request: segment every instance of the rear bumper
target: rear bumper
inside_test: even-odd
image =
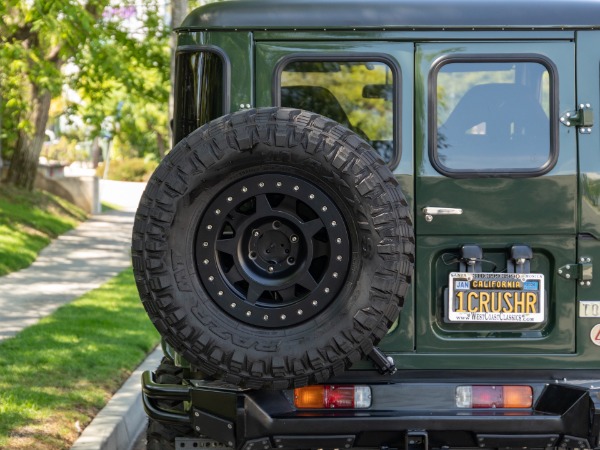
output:
[[[291,391],[244,391],[230,388],[214,382],[197,382],[189,386],[155,384],[152,372],[145,372],[142,377],[144,406],[148,415],[155,420],[170,423],[188,424],[198,433],[240,450],[265,450],[283,448],[330,448],[343,449],[355,447],[421,449],[449,447],[453,448],[552,448],[576,449],[599,448],[598,435],[600,431],[600,399],[598,390],[592,386],[541,383],[534,386],[534,409],[522,410],[459,410],[442,399],[454,390],[458,383],[403,382],[373,385],[373,406],[367,410],[328,410],[298,411],[293,406]],[[185,401],[191,408],[185,413],[159,408],[160,401]]]

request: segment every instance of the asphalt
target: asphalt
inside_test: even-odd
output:
[[[135,210],[144,187],[143,183],[100,182],[101,199],[122,209],[95,215],[75,229],[61,236],[42,251],[36,261],[28,268],[0,278],[0,341],[14,336],[24,328],[32,325],[61,306],[100,286],[130,265],[130,242]],[[146,420],[142,407],[139,380],[143,370],[155,368],[160,360],[161,350],[156,350],[142,364],[83,432],[72,448],[76,450],[129,450],[145,426]]]

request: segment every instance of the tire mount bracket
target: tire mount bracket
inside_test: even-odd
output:
[[[373,363],[376,367],[380,374],[384,375],[387,374],[392,375],[396,373],[397,369],[394,362],[393,358],[384,354],[378,347],[373,347],[373,350],[369,353],[368,357]]]

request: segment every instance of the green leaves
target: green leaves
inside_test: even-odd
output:
[[[0,136],[4,158],[9,159],[13,152],[29,151],[38,155],[41,148],[20,149],[18,143],[36,141],[21,133],[43,135],[47,125],[34,118],[35,97],[49,91],[54,99],[66,92],[76,92],[80,100],[65,105],[65,112],[81,115],[88,127],[79,133],[90,139],[100,134],[102,125],[107,116],[114,116],[116,105],[123,101],[131,111],[143,111],[142,106],[149,103],[156,106],[151,114],[142,114],[147,120],[141,131],[129,130],[135,134],[135,141],[147,144],[149,140],[140,138],[153,124],[151,133],[164,133],[157,139],[155,134],[153,141],[165,141],[167,134],[167,104],[169,85],[169,60],[168,37],[170,31],[164,22],[165,6],[163,0],[123,1],[115,5],[108,0],[4,0],[0,5],[0,111],[1,119]],[[159,154],[155,143],[149,147],[133,148],[135,152]],[[120,141],[126,143],[130,136],[122,135]]]

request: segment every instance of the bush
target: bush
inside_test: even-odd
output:
[[[110,161],[108,176],[108,179],[119,181],[134,181],[138,182],[143,181],[147,181],[158,165],[158,162],[152,159],[136,158],[129,158],[127,159]],[[98,177],[102,178],[104,174],[104,163],[99,163],[96,173]]]
[[[49,161],[57,161],[67,165],[75,161],[86,161],[88,158],[88,153],[77,140],[68,140],[65,136],[61,136],[59,140],[52,142],[45,142],[40,156],[44,157]]]

